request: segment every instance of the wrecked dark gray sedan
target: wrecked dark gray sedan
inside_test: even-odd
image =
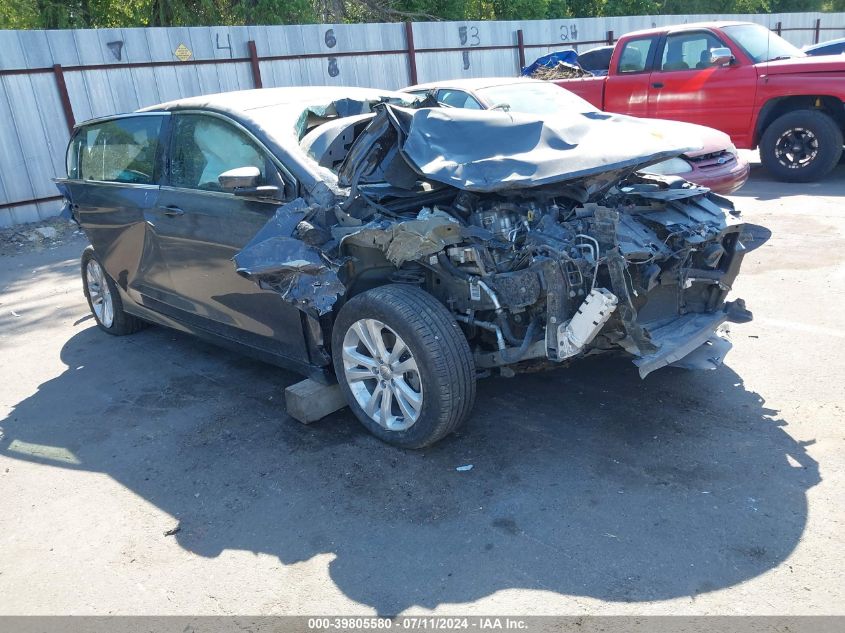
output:
[[[696,148],[697,139],[677,138],[677,128],[597,111],[561,120],[507,112],[449,109],[402,94],[374,90],[324,87],[236,92],[171,102],[136,113],[86,122],[76,128],[67,151],[68,177],[57,182],[70,211],[92,242],[82,256],[83,288],[99,327],[112,334],[128,334],[153,321],[233,346],[326,383],[337,380],[353,412],[372,433],[401,447],[426,447],[454,430],[471,411],[478,375],[557,365],[588,354],[612,352],[628,355],[643,376],[666,365],[716,368],[731,345],[718,332],[723,323],[751,320],[741,300],[725,302],[743,257],[742,224],[728,201],[680,179],[643,176],[637,170]]]

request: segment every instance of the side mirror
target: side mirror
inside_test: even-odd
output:
[[[252,166],[247,166],[229,170],[218,175],[218,182],[224,190],[232,190],[242,188],[248,188],[257,186],[261,175],[259,168]]]
[[[275,200],[280,200],[284,197],[280,187],[273,185],[258,185],[261,175],[260,170],[253,166],[247,166],[226,171],[218,176],[218,181],[223,189],[231,191],[236,196],[262,198],[267,198]]]
[[[726,47],[710,48],[710,64],[714,66],[725,66],[731,64],[735,59],[730,49]]]

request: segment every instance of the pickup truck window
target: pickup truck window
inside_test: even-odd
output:
[[[668,36],[664,48],[660,70],[665,71],[673,71],[693,69],[702,69],[710,67],[710,49],[726,46],[719,39],[709,32],[688,32]]]
[[[617,72],[621,74],[630,73],[637,73],[645,71],[649,58],[651,50],[655,43],[656,38],[651,37],[647,38],[633,39],[625,43],[620,55],[620,59]]]
[[[805,53],[765,27],[757,24],[743,24],[722,27],[722,29],[755,63],[806,56]]]

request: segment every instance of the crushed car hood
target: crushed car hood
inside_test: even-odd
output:
[[[385,152],[384,137],[398,134],[399,155],[409,169],[426,179],[469,191],[485,193],[574,181],[609,172],[629,172],[689,152],[700,150],[704,144],[696,130],[685,131],[672,123],[597,112],[591,112],[562,117],[548,117],[512,112],[436,108],[410,109],[390,105],[378,106],[374,122],[356,141],[339,173],[341,185],[350,186],[373,174],[399,188],[417,180],[404,174],[394,155]]]

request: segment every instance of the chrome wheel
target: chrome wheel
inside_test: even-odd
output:
[[[775,155],[779,162],[787,168],[803,168],[815,159],[819,151],[819,140],[813,132],[804,128],[793,128],[783,133],[778,139],[775,146]]]
[[[351,325],[344,337],[342,349],[342,360],[345,380],[357,402],[366,415],[382,427],[391,431],[403,431],[411,427],[419,418],[423,403],[422,383],[417,363],[407,345],[397,333],[380,321],[373,319],[360,319]]]
[[[94,313],[99,322],[106,328],[111,328],[114,320],[114,306],[112,297],[102,268],[96,260],[90,259],[86,266],[86,283],[91,306]]]

